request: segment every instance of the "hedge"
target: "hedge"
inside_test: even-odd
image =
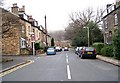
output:
[[[96,50],[97,54],[101,54],[101,50],[104,46],[104,43],[98,43],[100,42],[96,43],[92,43],[94,44],[92,46],[96,48]]]
[[[40,48],[40,43],[35,43],[35,50],[39,50]]]
[[[120,30],[118,30],[117,34],[116,32],[113,38],[113,42],[114,50],[113,49],[114,57],[119,60],[120,60]]]
[[[101,53],[103,56],[112,57],[114,56],[113,51],[113,46],[106,46],[101,49]]]

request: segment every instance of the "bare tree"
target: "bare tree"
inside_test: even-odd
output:
[[[104,12],[100,9],[99,11],[97,8],[97,12],[94,12],[92,8],[89,8],[85,10],[86,11],[71,13],[73,14],[69,15],[71,22],[71,24],[70,22],[66,29],[65,32],[66,30],[65,37],[66,39],[70,39],[74,40],[75,37],[76,39],[80,37],[82,38],[82,35],[85,36],[85,35],[87,33],[82,33],[82,30],[84,32],[85,29],[82,28],[85,26],[89,27],[88,26],[90,27],[91,26],[90,23],[93,22],[92,25],[92,27],[96,27],[101,20],[102,16]],[[87,36],[86,37],[87,39]]]
[[[76,12],[71,15],[70,16],[70,20],[71,18],[72,22],[76,24],[80,27],[87,25],[89,21],[93,18],[93,10],[90,8],[89,7],[86,11],[80,12]]]
[[[71,21],[76,24],[78,24],[76,25],[80,27],[87,26],[87,24],[91,21],[95,22],[97,24],[100,22],[104,12],[102,9],[97,9],[97,12],[94,12],[92,8],[88,8],[88,9],[82,12],[76,12],[71,14],[70,17]]]

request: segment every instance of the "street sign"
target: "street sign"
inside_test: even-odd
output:
[[[32,34],[31,37],[31,42],[35,42],[35,34]]]

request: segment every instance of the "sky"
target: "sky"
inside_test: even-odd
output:
[[[25,11],[28,15],[32,15],[34,19],[36,19],[38,21],[39,25],[44,25],[42,26],[46,25],[44,23],[44,17],[46,14],[47,20],[46,18],[47,22],[47,27],[48,31],[64,30],[67,26],[70,20],[69,15],[70,15],[74,12],[84,11],[85,10],[90,7],[94,9],[95,10],[97,10],[99,8],[105,9],[106,8],[106,4],[116,3],[115,2],[115,0],[5,0],[4,5],[3,7],[8,10],[10,10],[10,6],[11,8],[13,3],[17,3],[18,6],[21,7],[24,5],[25,5]]]

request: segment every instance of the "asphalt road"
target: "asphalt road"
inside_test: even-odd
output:
[[[73,51],[63,51],[61,52],[57,52],[57,54],[56,55],[52,55],[41,57],[37,56],[29,58],[29,59],[34,60],[34,63],[33,63],[15,71],[3,77],[2,78],[3,81],[118,81],[118,67],[108,63],[101,61],[97,59],[81,59],[76,55],[75,55]]]

